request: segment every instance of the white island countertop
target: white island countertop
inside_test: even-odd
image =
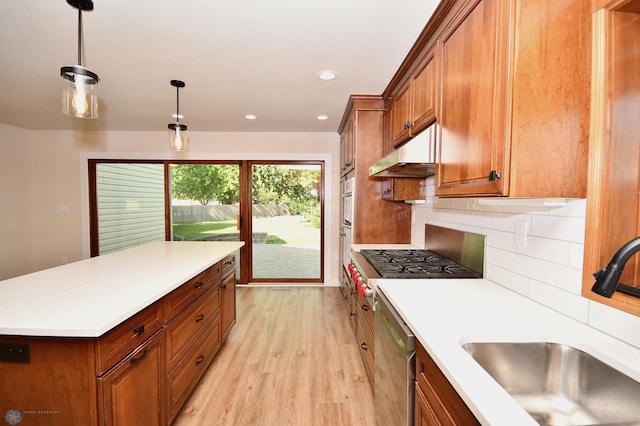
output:
[[[0,335],[68,337],[98,337],[169,293],[193,277],[243,246],[245,242],[224,242],[187,241],[183,242],[155,242],[6,280],[0,282]]]
[[[388,298],[471,410],[482,424],[495,426],[538,425],[520,405],[480,367],[462,347],[462,343],[482,341],[496,342],[503,341],[527,342],[544,341],[568,344],[591,354],[640,382],[640,350],[509,290],[484,279],[476,280],[451,279],[447,280],[382,280],[378,287]]]

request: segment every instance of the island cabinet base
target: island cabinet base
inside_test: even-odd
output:
[[[95,370],[94,339],[18,337],[0,336],[0,347],[3,354],[0,363],[0,414],[7,424],[32,425],[97,425],[97,384]],[[28,356],[19,361],[15,359],[9,362],[4,361],[17,347],[28,348]]]
[[[171,424],[217,353],[229,330],[223,330],[222,318],[225,318],[225,327],[230,327],[235,320],[235,294],[231,295],[228,290],[235,287],[235,276],[231,273],[222,278],[221,273],[223,262],[235,262],[235,257],[231,256],[216,264],[98,338],[62,337],[0,336],[0,413],[7,423],[21,426],[46,425],[162,425]]]

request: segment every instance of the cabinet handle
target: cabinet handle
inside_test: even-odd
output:
[[[204,355],[200,355],[196,360],[195,365],[198,365],[205,361],[205,357]]]
[[[228,261],[224,263],[226,264],[224,265],[230,265],[234,262],[230,261]]]
[[[135,327],[134,328],[133,330],[135,335],[141,335],[145,330],[145,326],[143,325]]]
[[[368,350],[368,346],[366,342],[364,342],[361,344],[361,348],[366,351]]]
[[[489,174],[489,179],[490,181],[494,181],[501,177],[501,173],[495,170],[491,170]]]
[[[196,316],[195,322],[197,323],[203,320],[204,320],[205,316],[204,314],[200,314],[197,318]]]
[[[198,289],[203,287],[204,283],[201,281],[199,282],[198,282],[194,285],[195,289]]]
[[[361,307],[361,308],[363,311],[367,311],[369,310],[369,306],[365,304],[364,303]]]
[[[133,358],[130,361],[130,365],[132,365],[136,363],[146,357],[147,353],[147,348],[145,348],[140,356]]]
[[[226,284],[222,284],[221,287],[222,289],[226,289],[227,287],[227,285]]]

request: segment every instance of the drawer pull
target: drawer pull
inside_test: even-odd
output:
[[[226,260],[225,265],[230,265],[234,262],[232,261],[227,261]]]
[[[226,289],[227,287],[227,285],[226,284],[222,284],[221,287],[222,289]]]
[[[196,316],[195,322],[197,323],[203,320],[204,320],[205,316],[204,314],[200,314],[197,318]]]
[[[201,280],[200,282],[195,283],[194,288],[195,286],[195,289],[203,288],[204,284]]]
[[[195,365],[198,365],[205,361],[205,357],[204,355],[200,355],[196,360]]]
[[[366,342],[364,342],[361,344],[361,348],[366,351],[368,350],[368,346]]]
[[[364,303],[361,307],[361,308],[363,311],[367,311],[369,310],[369,306],[365,304]]]
[[[135,327],[134,328],[133,330],[135,335],[141,335],[145,330],[145,326],[143,325]]]
[[[140,356],[133,358],[130,361],[130,365],[132,365],[136,363],[146,357],[147,353],[147,348],[145,348]]]

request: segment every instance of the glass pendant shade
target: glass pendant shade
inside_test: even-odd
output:
[[[63,79],[62,104],[62,112],[67,115],[74,117],[86,119],[93,119],[98,118],[98,100],[96,86],[99,81],[98,75],[92,71],[82,66],[82,11],[90,11],[94,8],[92,0],[67,0],[67,3],[78,10],[78,36],[77,41],[78,65],[72,66],[65,66],[61,68],[60,74]]]
[[[170,149],[173,151],[184,151],[188,150],[188,139],[187,126],[178,122],[168,124],[169,134]]]
[[[93,119],[98,118],[98,99],[96,85],[98,80],[97,76],[93,77],[91,71],[81,67],[64,67],[62,73],[63,77],[62,106],[62,112],[69,116],[86,119]],[[73,70],[69,70],[65,72],[65,68],[73,68]]]

